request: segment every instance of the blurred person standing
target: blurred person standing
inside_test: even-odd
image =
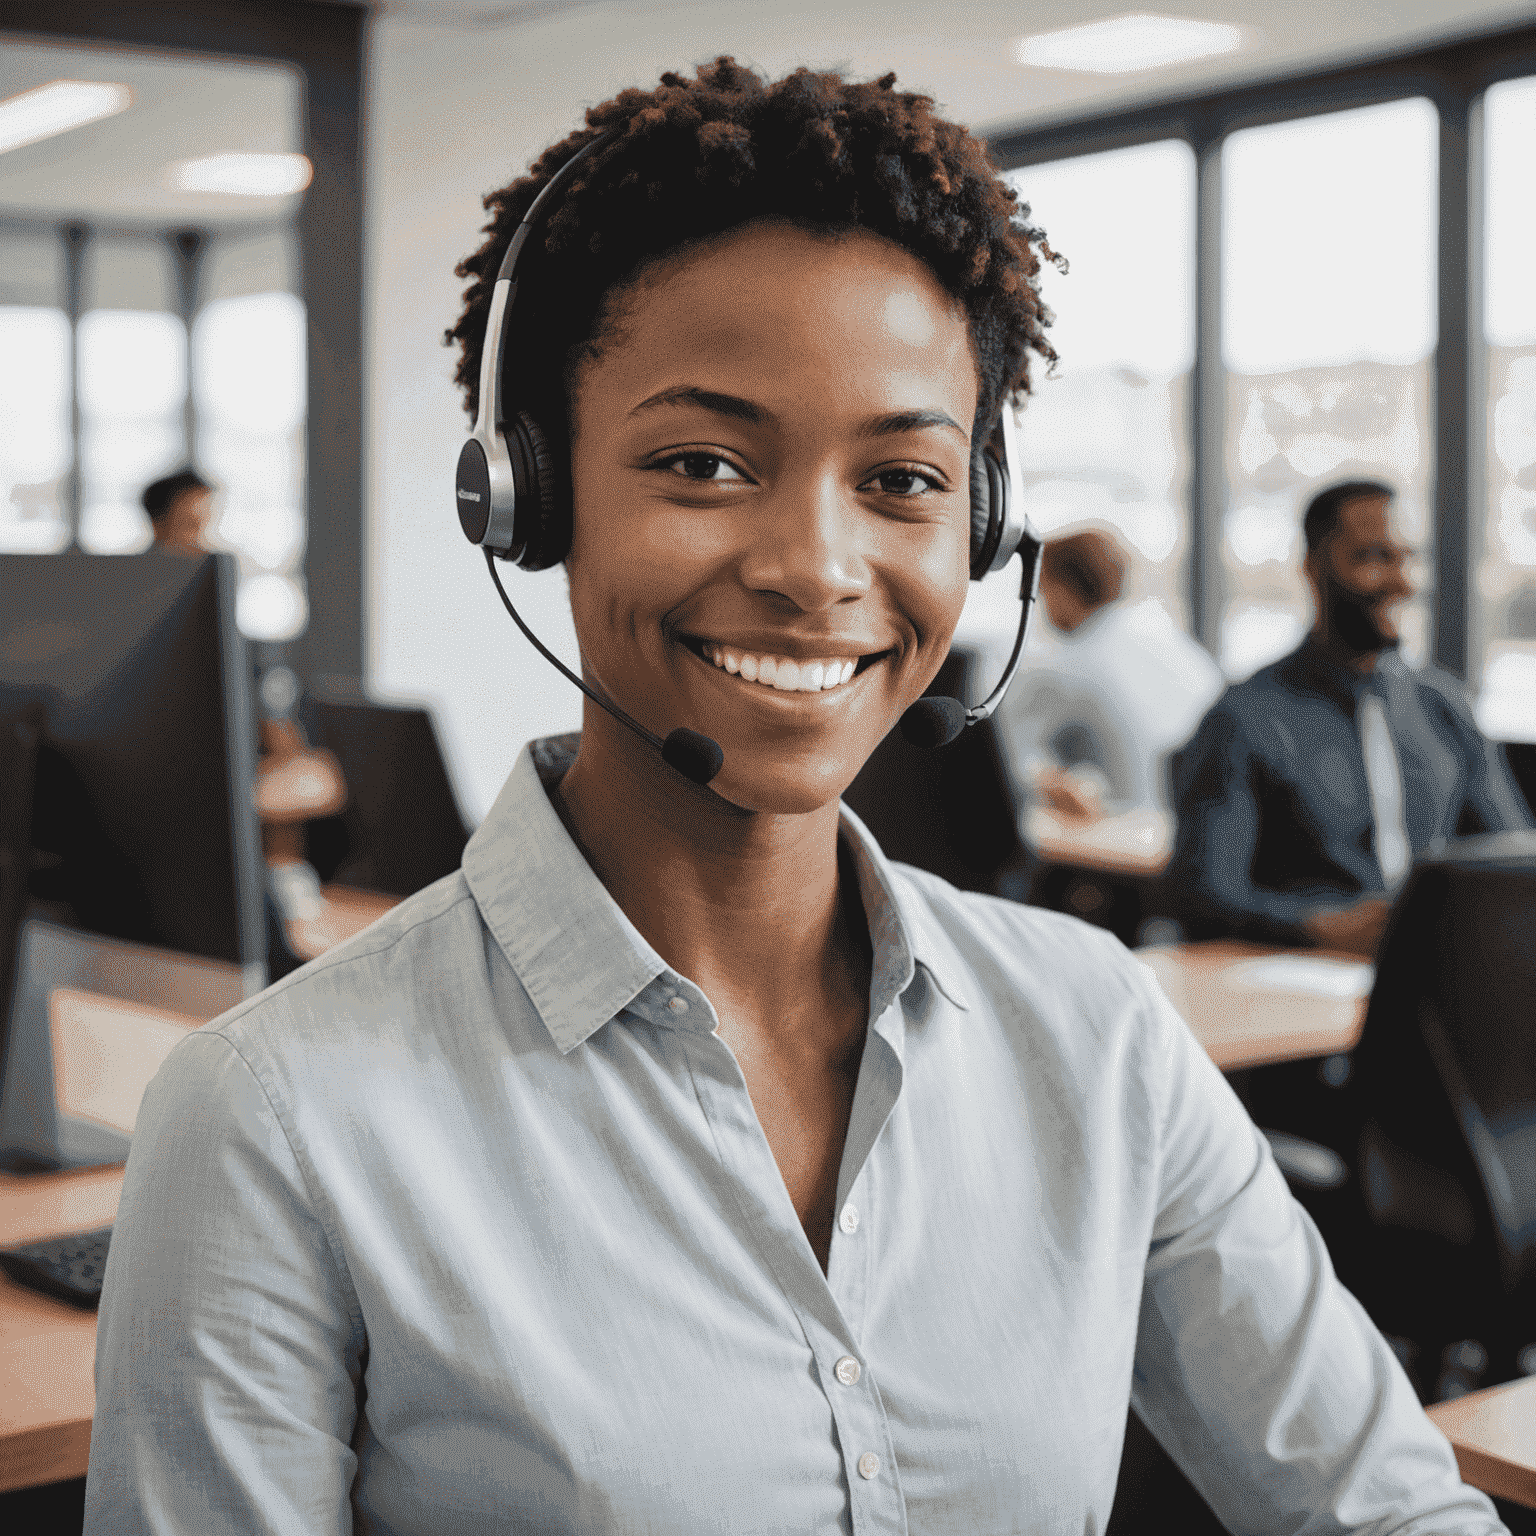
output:
[[[1104,530],[1087,529],[1045,542],[1042,560],[1040,601],[1060,641],[1027,663],[998,713],[999,736],[1015,779],[1027,783],[1050,808],[1070,815],[1097,816],[1106,800],[1122,808],[1167,809],[1166,755],[1186,740],[1223,686],[1220,670],[1204,648],[1178,628],[1157,600],[1123,601],[1127,560],[1116,540]]]
[[[1391,903],[1416,854],[1446,837],[1529,826],[1522,800],[1497,752],[1480,734],[1460,683],[1439,668],[1412,669],[1401,660],[1396,610],[1417,589],[1410,570],[1414,557],[1396,522],[1393,488],[1376,481],[1348,481],[1321,490],[1306,508],[1304,572],[1314,599],[1314,624],[1299,649],[1224,692],[1172,766],[1179,829],[1167,878],[1192,938],[1226,936],[1290,945],[1313,945],[1373,956]]]

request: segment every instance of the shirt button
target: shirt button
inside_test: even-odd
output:
[[[857,1231],[860,1220],[859,1210],[850,1203],[844,1206],[839,1218],[839,1228],[846,1234],[852,1234]]]
[[[858,1459],[857,1466],[860,1476],[867,1480],[873,1480],[880,1472],[880,1461],[878,1456],[871,1452],[866,1452]]]
[[[845,1386],[851,1387],[857,1384],[861,1376],[861,1367],[858,1361],[852,1356],[844,1356],[837,1361],[834,1368],[834,1373],[838,1381]]]
[[[671,1011],[679,1014],[688,1011],[690,1005],[685,998],[679,996],[675,996],[670,999],[668,1006]]]

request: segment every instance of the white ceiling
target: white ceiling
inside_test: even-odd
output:
[[[230,151],[289,151],[302,149],[302,86],[298,73],[287,68],[150,52],[35,44],[8,37],[0,41],[0,100],[60,78],[121,82],[132,88],[133,104],[120,114],[0,155],[0,213],[51,219],[76,215],[100,222],[217,225],[280,218],[297,205],[297,198],[263,199],[171,190],[164,183],[165,168],[174,161]]]
[[[409,23],[497,32],[556,24],[585,12],[641,11],[663,28],[699,38],[701,56],[728,51],[747,61],[778,64],[787,54],[807,63],[845,66],[869,76],[894,68],[902,84],[930,92],[955,117],[989,131],[1068,118],[1205,90],[1310,71],[1536,21],[1535,0],[1195,0],[949,0],[691,0],[381,0],[374,12]],[[1249,41],[1236,53],[1137,74],[1099,75],[1029,68],[1013,63],[1011,42],[1018,37],[1141,10],[1231,23],[1243,29]]]
[[[572,77],[579,78],[579,37],[607,11],[642,15],[662,32],[687,39],[698,59],[725,51],[777,71],[791,61],[842,67],[864,75],[895,69],[903,85],[929,91],[951,115],[986,130],[1034,124],[1238,83],[1292,74],[1536,20],[1536,0],[1210,0],[1174,8],[1157,0],[972,0],[944,5],[931,0],[386,0],[370,8],[403,29],[481,29],[503,47],[523,28],[572,32]],[[165,53],[47,45],[8,38],[0,48],[0,99],[60,77],[129,83],[136,99],[125,113],[0,156],[0,212],[49,218],[77,215],[101,221],[231,223],[280,217],[292,211],[297,199],[260,200],[172,191],[164,185],[164,167],[175,160],[225,151],[301,149],[302,91],[297,74],[280,68]],[[1012,62],[1011,41],[1021,35],[1107,17],[1138,7],[1237,24],[1250,40],[1240,52],[1139,74],[1097,75],[1026,68]]]

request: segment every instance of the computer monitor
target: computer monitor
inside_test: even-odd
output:
[[[333,882],[406,897],[458,869],[469,837],[429,712],[424,708],[381,704],[362,697],[344,698],[334,694],[309,700],[302,713],[312,740],[336,755],[348,788],[348,803],[341,815],[345,848],[323,873]]]
[[[254,988],[265,979],[262,854],[251,792],[257,745],[246,649],[234,623],[235,565],[227,554],[195,560],[167,552],[128,557],[0,555],[0,713],[34,702],[43,710],[32,827],[34,855],[29,892],[46,916],[93,933],[242,966]]]

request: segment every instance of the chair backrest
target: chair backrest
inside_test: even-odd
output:
[[[1418,865],[1397,904],[1383,944],[1362,1040],[1355,1059],[1363,1111],[1376,1132],[1413,1159],[1425,1182],[1448,1176],[1469,1196],[1478,1231],[1467,1236],[1492,1247],[1505,1292],[1536,1279],[1536,832],[1515,832],[1465,839]],[[1370,1168],[1363,1181],[1372,1201]]]
[[[469,837],[427,709],[349,700],[317,698],[304,707],[304,719],[313,740],[337,756],[348,788],[348,803],[343,813],[348,850],[331,876],[334,882],[407,897],[458,868]]]
[[[1001,758],[992,721],[972,726],[948,746],[936,750],[911,746],[896,728],[883,740],[842,799],[869,828],[887,857],[933,872],[959,888],[1000,895],[1004,877],[1023,868],[1028,856],[1018,831],[1015,796]],[[927,692],[965,698],[974,660],[967,651],[952,651]]]

